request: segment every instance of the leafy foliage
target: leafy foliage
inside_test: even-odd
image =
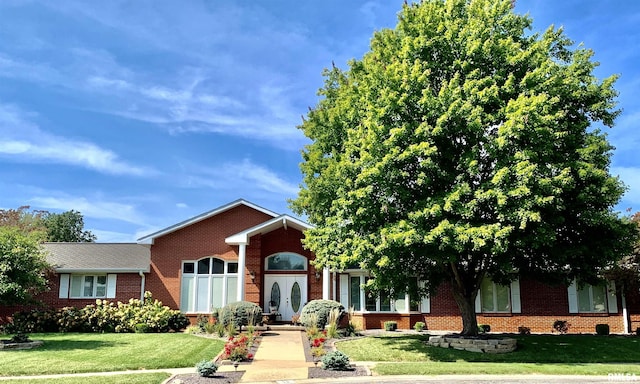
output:
[[[59,332],[116,332],[123,333],[137,332],[141,333],[177,331],[185,328],[189,323],[188,318],[179,311],[170,309],[159,301],[153,299],[150,293],[146,291],[144,302],[133,298],[127,303],[119,302],[115,304],[106,300],[97,299],[95,304],[85,306],[84,308],[66,307],[59,309],[35,310],[19,312],[13,315],[13,321],[4,328],[7,333]]]
[[[566,334],[568,331],[571,325],[568,321],[564,320],[555,320],[553,324],[553,330],[562,334]]]
[[[88,230],[84,230],[84,221],[83,216],[80,212],[73,210],[58,214],[54,213],[46,214],[43,219],[47,232],[48,241],[55,242],[93,242],[96,240],[96,236]]]
[[[463,317],[463,334],[477,334],[474,300],[484,276],[504,285],[520,275],[556,283],[569,283],[574,277],[591,283],[628,251],[636,235],[634,228],[612,211],[626,188],[609,170],[612,147],[597,125],[611,126],[619,112],[616,108],[615,75],[600,81],[594,75],[593,52],[579,45],[576,49],[562,31],[551,27],[543,33],[528,33],[533,21],[527,16],[515,14],[510,0],[427,0],[404,5],[396,28],[378,31],[372,38],[370,51],[361,59],[350,62],[348,71],[334,67],[325,72],[325,86],[318,92],[322,98],[299,128],[313,141],[303,151],[304,186],[292,204],[293,211],[306,215],[316,227],[307,231],[304,245],[316,254],[315,266],[341,270],[355,266],[369,270],[374,278],[367,283],[372,290],[390,289],[423,295],[448,282]],[[425,286],[407,285],[417,277]]]
[[[24,233],[15,227],[0,227],[0,305],[22,304],[34,301],[34,296],[47,289],[47,274],[51,267],[46,261],[43,249],[40,245],[40,236],[39,232]]]
[[[232,324],[234,326],[238,329],[245,325],[256,325],[261,319],[262,310],[261,307],[254,303],[246,301],[240,301],[227,304],[226,306],[222,308],[220,317],[223,325],[227,327]]]
[[[315,326],[321,329],[324,328],[327,323],[332,310],[338,310],[340,314],[337,323],[340,323],[339,319],[346,314],[344,307],[339,302],[332,300],[312,300],[303,307],[300,318],[300,322],[306,327],[313,326],[312,322],[316,322]]]

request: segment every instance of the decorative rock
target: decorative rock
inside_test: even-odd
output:
[[[514,351],[517,347],[517,340],[508,338],[502,339],[477,339],[457,337],[437,336],[431,336],[428,341],[428,345],[446,348],[452,348],[458,350],[464,350],[479,353],[506,353]]]
[[[5,340],[1,340],[3,341],[0,341],[0,349],[11,350],[17,350],[32,349],[40,346],[43,345],[43,341],[38,341],[40,340],[21,343],[12,343]]]

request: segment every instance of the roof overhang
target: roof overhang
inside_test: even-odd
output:
[[[101,274],[106,273],[137,273],[141,272],[145,273],[149,273],[150,271],[149,267],[145,268],[140,268],[136,269],[130,268],[54,268],[57,273],[84,273],[82,274],[99,273]]]
[[[288,215],[282,215],[277,217],[226,238],[225,242],[230,245],[238,245],[243,244],[248,245],[250,237],[260,234],[264,234],[280,228],[293,228],[302,232],[303,232],[307,229],[313,228],[313,226],[300,220]]]
[[[138,244],[153,244],[155,239],[186,227],[229,210],[241,205],[244,205],[273,217],[278,217],[279,214],[242,199],[240,199],[196,216],[161,230],[140,238],[137,240]]]

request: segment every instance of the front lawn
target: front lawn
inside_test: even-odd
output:
[[[504,373],[514,374],[521,373],[606,375],[610,373],[633,373],[640,374],[640,366],[636,365],[640,360],[640,338],[632,336],[558,335],[512,335],[518,342],[518,350],[512,353],[502,354],[486,354],[427,346],[428,335],[402,335],[398,336],[369,337],[336,343],[337,348],[348,355],[355,361],[402,362],[397,364],[377,364],[375,371],[381,374],[443,374],[454,373],[461,374]]]
[[[44,341],[44,345],[36,349],[17,351],[0,351],[0,376],[32,375],[66,373],[95,372],[188,367],[195,367],[196,363],[203,359],[212,359],[223,349],[224,341],[179,333],[96,334],[92,333],[53,333],[51,334],[31,334],[30,339]]]
[[[39,379],[17,379],[3,380],[1,384],[84,384],[88,383],[95,384],[116,384],[120,383],[135,384],[158,384],[163,382],[171,376],[167,373],[145,373],[143,374],[130,374],[106,376],[71,377]]]

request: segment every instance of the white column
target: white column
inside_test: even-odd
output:
[[[242,243],[239,246],[238,269],[237,292],[237,301],[241,301],[244,300],[245,292],[245,280],[246,248],[246,244]]]
[[[362,274],[360,277],[360,302],[361,306],[360,311],[364,312],[366,309],[366,297],[365,290],[363,287],[366,283],[364,274],[363,276]]]
[[[333,272],[332,287],[332,299],[336,301],[338,301],[336,295],[337,290],[336,289],[337,281],[336,283],[337,277],[337,276],[336,272]],[[347,309],[346,306],[345,309]]]
[[[323,282],[323,292],[322,294],[323,300],[329,300],[330,298],[330,273],[328,268],[324,266],[323,271],[323,278],[322,276]]]

